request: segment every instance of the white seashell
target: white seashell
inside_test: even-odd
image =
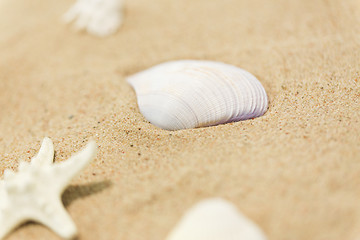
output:
[[[127,79],[130,84],[135,90],[140,111],[148,121],[161,128],[168,130],[175,130],[216,125],[236,121],[254,118],[263,115],[266,111],[268,107],[268,99],[265,91],[263,87],[256,77],[244,70],[231,65],[218,62],[189,60],[182,60],[180,61],[173,61],[161,64],[144,71],[131,76]]]
[[[267,239],[260,228],[239,212],[237,210],[235,206],[225,200],[218,198],[204,200],[197,204],[188,211],[173,230],[171,231],[166,240],[265,240]]]
[[[78,30],[85,30],[89,33],[100,37],[104,37],[113,34],[118,30],[122,23],[123,17],[123,0],[77,0],[75,4],[63,15],[63,20],[67,23],[74,22],[75,28]]]

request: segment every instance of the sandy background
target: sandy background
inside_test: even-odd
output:
[[[60,17],[74,1],[42,0],[0,0],[0,169],[17,168],[19,160],[29,160],[37,153],[43,136],[49,136],[54,142],[57,161],[63,161],[84,146],[91,139],[95,139],[100,147],[97,157],[81,174],[64,194],[63,199],[80,232],[80,239],[162,240],[187,209],[202,198],[217,196],[230,200],[244,213],[258,224],[271,240],[293,240],[308,239],[345,240],[360,237],[360,5],[358,0],[331,1],[321,0],[154,0],[127,0],[126,5],[126,17],[122,29],[114,36],[104,39],[76,33],[60,22]],[[176,59],[203,59],[221,61],[241,67],[256,75],[263,84],[271,101],[269,110],[264,116],[256,119],[213,127],[172,132],[155,128],[143,118],[137,107],[135,93],[125,81],[126,76],[165,61]],[[9,239],[59,239],[56,235],[41,225],[27,224],[10,235]]]

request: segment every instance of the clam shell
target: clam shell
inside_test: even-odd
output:
[[[161,64],[144,71],[131,76],[127,79],[129,83],[135,90],[140,111],[149,122],[163,129],[170,130],[175,130],[200,127],[209,126],[258,117],[264,114],[268,107],[268,99],[265,91],[263,87],[256,77],[244,70],[224,63],[209,61],[182,60],[168,62]]]
[[[250,220],[238,211],[235,206],[231,203],[219,198],[214,198],[201,201],[189,210],[187,212],[167,237],[166,240],[267,240],[261,229]]]

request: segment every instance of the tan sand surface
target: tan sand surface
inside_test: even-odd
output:
[[[93,138],[99,145],[98,157],[72,183],[62,197],[69,212],[78,227],[81,240],[162,240],[188,208],[203,198],[218,196],[231,201],[244,213],[262,228],[270,240],[351,240],[360,238],[360,4],[357,0],[130,0],[126,1],[126,17],[122,29],[115,35],[104,39],[77,33],[61,23],[60,17],[74,2],[69,0],[0,0],[0,169],[12,168],[16,169],[20,160],[28,160],[37,153],[43,136],[49,136],[54,142],[57,162],[65,160]],[[241,67],[256,75],[265,87],[271,102],[268,112],[262,117],[251,120],[212,127],[171,132],[159,129],[147,122],[139,112],[134,92],[125,80],[126,76],[162,62],[177,59],[201,59],[221,61]],[[54,233],[39,224],[27,224],[11,234],[7,239],[59,239]]]

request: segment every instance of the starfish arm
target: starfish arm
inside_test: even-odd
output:
[[[62,204],[59,198],[58,200],[51,201],[51,203],[47,203],[44,207],[44,211],[34,216],[33,215],[33,219],[37,221],[46,226],[63,238],[66,239],[72,239],[76,237],[77,233],[77,229],[75,224],[66,210]]]
[[[96,150],[97,148],[96,144],[93,140],[92,142],[88,143],[86,147],[81,151],[73,156],[69,159],[65,161],[58,164],[54,164],[54,179],[57,179],[59,186],[63,191],[73,177],[74,177],[84,168],[89,164],[91,160],[95,158],[96,154]]]
[[[4,239],[8,234],[21,224],[25,222],[26,220],[26,219],[21,217],[21,216],[13,214],[8,212],[2,212],[4,211],[0,212],[0,239]]]
[[[50,138],[46,137],[45,137],[42,142],[41,148],[40,149],[37,155],[33,158],[32,157],[31,163],[35,165],[49,165],[53,163],[54,157],[54,147],[52,142]]]

